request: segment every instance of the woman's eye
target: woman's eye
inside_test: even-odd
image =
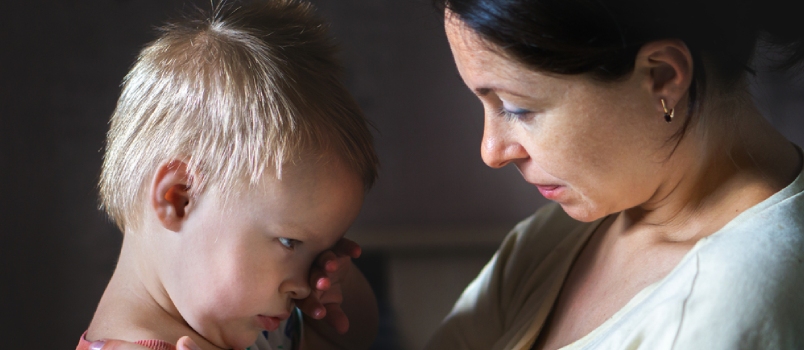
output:
[[[516,107],[502,100],[502,104],[499,110],[499,114],[507,119],[526,119],[532,112],[528,110]]]
[[[288,249],[293,250],[299,242],[299,241],[292,239],[281,237],[277,239],[284,247]]]
[[[528,110],[521,109],[513,110],[509,110],[505,108],[500,108],[498,112],[499,115],[509,120],[525,120],[530,118],[532,112]]]

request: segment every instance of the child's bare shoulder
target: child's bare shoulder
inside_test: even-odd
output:
[[[105,339],[117,339],[135,343],[145,340],[157,340],[173,344],[182,336],[188,334],[189,328],[181,326],[166,314],[161,317],[139,309],[135,304],[125,302],[121,300],[121,302],[105,304],[107,306],[98,309],[83,339],[90,341]]]

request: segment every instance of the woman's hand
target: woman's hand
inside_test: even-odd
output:
[[[106,340],[104,341],[98,341],[94,342],[89,346],[90,350],[149,350],[151,349],[140,345],[120,340]],[[202,349],[187,336],[185,336],[180,338],[176,345],[177,350],[200,350]]]
[[[310,282],[313,292],[306,298],[297,302],[297,306],[307,315],[317,320],[325,320],[338,334],[345,334],[349,328],[349,319],[342,309],[343,297],[343,287],[342,283],[355,268],[350,259],[358,258],[361,254],[361,249],[358,244],[346,238],[341,238],[332,249],[324,252],[318,257],[311,270],[310,277]]]

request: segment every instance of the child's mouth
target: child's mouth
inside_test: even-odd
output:
[[[258,318],[263,328],[268,331],[272,331],[277,330],[282,320],[278,317],[266,316],[262,315],[258,315]]]
[[[290,317],[290,313],[286,313],[278,316],[272,316],[258,315],[259,322],[265,330],[269,331],[273,331],[277,329],[282,321]]]

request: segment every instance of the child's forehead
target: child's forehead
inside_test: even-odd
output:
[[[329,174],[329,169],[336,168],[350,169],[357,177],[357,171],[351,169],[342,156],[332,151],[317,151],[301,150],[286,155],[287,159],[278,164],[269,161],[267,166],[245,172],[240,169],[231,168],[224,166],[215,168],[208,166],[198,167],[195,174],[200,178],[216,182],[220,179],[228,179],[231,186],[239,188],[244,188],[248,191],[253,191],[257,187],[268,181],[284,181],[306,174],[318,174],[325,176]],[[208,157],[202,156],[201,164],[215,161],[213,157]],[[242,158],[235,155],[233,158]]]
[[[244,220],[250,220],[273,231],[279,231],[303,238],[321,240],[331,246],[340,239],[359,211],[363,201],[364,189],[362,179],[351,169],[330,159],[324,162],[316,162],[298,163],[292,166],[283,168],[280,174],[267,174],[256,184],[245,185],[229,189],[217,189],[207,195],[214,197],[228,197],[225,210]]]
[[[362,179],[357,171],[348,165],[341,156],[329,151],[310,153],[295,158],[282,164],[278,168],[270,167],[266,168],[261,178],[250,182],[258,186],[263,185],[306,186],[312,186],[330,183],[333,178],[347,178]]]

